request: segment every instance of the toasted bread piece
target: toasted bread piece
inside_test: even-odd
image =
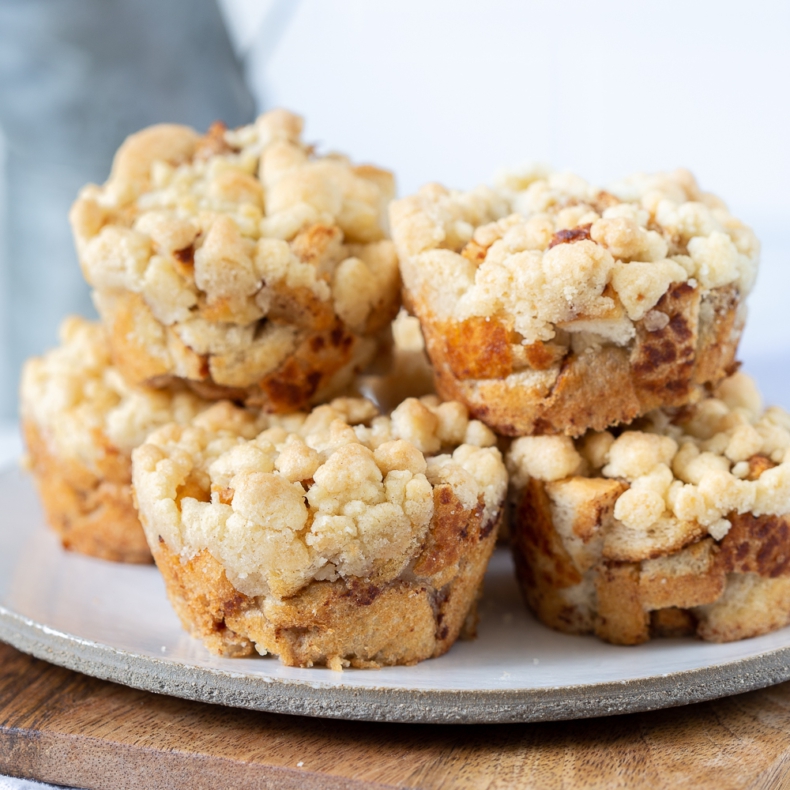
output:
[[[704,639],[715,642],[728,642],[768,633],[790,624],[790,577],[784,576],[769,578],[754,573],[728,574],[725,592],[716,602],[695,609],[694,614],[698,619],[697,634]]]
[[[393,236],[401,262],[405,301],[421,321],[435,375],[437,392],[444,398],[464,401],[473,415],[501,434],[512,436],[559,433],[573,436],[631,421],[654,408],[683,406],[703,398],[705,385],[714,385],[734,370],[735,355],[745,316],[743,301],[754,283],[760,247],[751,230],[727,213],[718,199],[701,192],[688,171],[635,177],[604,192],[573,175],[537,172],[524,177],[506,177],[493,189],[481,188],[462,194],[431,183],[415,195],[392,203],[390,211]]]
[[[281,414],[327,399],[344,388],[373,358],[400,303],[400,278],[393,243],[387,239],[386,207],[395,190],[391,173],[369,166],[355,166],[339,155],[317,157],[301,139],[302,119],[281,109],[263,114],[254,124],[231,131],[216,123],[203,138],[187,127],[157,126],[131,136],[118,151],[108,182],[83,188],[70,216],[80,262],[107,331],[114,363],[132,385],[158,386],[176,379],[190,383],[203,398],[240,400]]]
[[[268,429],[257,433],[246,423],[243,434],[232,427],[236,408],[225,402],[203,413],[189,426],[170,425],[153,434],[134,454],[134,487],[149,545],[164,576],[170,598],[185,627],[213,652],[226,655],[275,654],[292,666],[326,665],[332,668],[409,664],[444,653],[462,633],[474,632],[474,608],[502,514],[507,484],[506,472],[493,434],[481,423],[470,422],[463,406],[430,398],[404,400],[389,417],[381,416],[369,400],[340,398],[309,413],[267,418]]]
[[[574,565],[572,560],[553,524],[547,495],[540,481],[529,480],[512,521],[519,527],[511,530],[516,571],[526,602],[541,620],[559,629],[574,632],[587,630],[589,626],[585,617],[575,606],[567,606],[562,593],[581,584],[583,575]]]
[[[657,610],[671,608],[686,609],[716,601],[725,590],[725,574],[717,559],[719,551],[713,538],[706,538],[679,551],[642,562],[639,577],[639,600],[645,610]]]
[[[767,632],[790,622],[790,602],[785,581],[790,577],[790,415],[777,408],[762,412],[756,390],[747,378],[740,373],[726,380],[712,396],[684,410],[655,413],[617,436],[607,433],[590,434],[574,442],[566,437],[524,437],[514,441],[506,458],[511,474],[511,538],[518,578],[527,604],[546,625],[570,633],[593,633],[614,644],[637,644],[655,636],[676,636],[695,632],[703,639],[727,641]]]
[[[598,570],[596,578],[596,605],[595,634],[600,638],[613,644],[630,645],[640,644],[648,640],[650,635],[649,630],[650,617],[642,602],[640,594],[640,567],[634,563],[603,564]]]

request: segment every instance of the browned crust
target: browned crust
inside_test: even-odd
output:
[[[333,243],[341,244],[343,235],[341,230],[337,226],[318,223],[311,226],[300,232],[294,239],[291,246],[294,253],[302,262],[319,265]]]
[[[576,607],[568,604],[561,591],[581,583],[582,579],[553,524],[549,501],[544,484],[530,478],[522,497],[510,519],[510,534],[517,577],[526,603],[542,622],[558,630],[570,633],[584,633],[590,629],[583,613]]]
[[[249,388],[245,401],[249,405],[263,408],[268,411],[287,412],[307,407],[321,390],[329,386],[332,378],[359,354],[363,338],[347,329],[339,320],[327,330],[308,334],[294,351],[276,371],[260,380],[256,386]],[[373,346],[367,359],[372,356]]]
[[[571,243],[578,241],[591,239],[590,231],[592,224],[586,224],[570,229],[563,229],[556,232],[553,236],[548,246],[548,250],[560,244]]]
[[[580,354],[567,351],[554,383],[546,389],[510,384],[504,378],[515,372],[506,327],[495,319],[472,319],[459,323],[435,320],[428,305],[414,304],[425,334],[427,350],[434,366],[437,391],[443,399],[463,401],[473,415],[501,434],[515,436],[555,432],[577,437],[589,429],[602,430],[611,425],[628,422],[658,406],[680,406],[700,399],[704,385],[714,385],[732,371],[742,326],[739,292],[733,285],[715,289],[701,297],[699,289],[682,282],[671,287],[654,308],[670,318],[666,327],[649,333],[642,321],[636,322],[636,337],[629,349],[610,346]],[[525,357],[534,370],[546,370],[545,353]]]
[[[23,420],[23,431],[31,463],[31,468],[49,523],[58,534],[65,549],[108,560],[131,563],[150,563],[152,559],[132,498],[131,485],[131,462],[129,457],[108,446],[100,477],[74,460],[57,458],[50,450],[37,426],[31,420]]]
[[[499,378],[509,375],[513,369],[513,362],[509,334],[505,326],[496,320],[474,317],[461,322],[448,322],[443,326],[444,344],[447,363],[454,376],[459,379]]]
[[[473,240],[471,240],[465,245],[460,254],[468,260],[478,265],[483,263],[488,253],[488,247],[482,246]]]
[[[556,344],[544,343],[541,341],[538,341],[522,347],[525,359],[529,366],[535,370],[548,370],[561,362],[564,355],[564,351],[562,347]]]
[[[707,533],[706,527],[693,521],[682,521],[678,519],[670,519],[665,522],[659,522],[644,530],[632,530],[621,523],[614,524],[609,530],[604,541],[602,554],[607,561],[622,562],[635,562],[663,557],[678,552],[703,538]]]
[[[761,454],[756,454],[748,459],[749,470],[744,479],[751,481],[757,480],[763,472],[775,467],[777,465],[769,458],[765,455]]]
[[[640,644],[650,639],[650,618],[640,599],[639,578],[639,565],[634,563],[606,564],[599,569],[596,579],[597,613],[595,625],[595,634],[603,640],[614,644],[629,645]]]
[[[211,376],[211,359],[209,355],[199,355],[182,343],[176,333],[157,324],[140,295],[120,293],[114,296],[111,309],[104,319],[113,363],[131,385],[162,386],[178,381],[185,383],[200,396],[208,400],[228,399],[276,413],[286,413],[306,408],[316,400],[347,382],[338,382],[349,365],[348,378],[368,363],[386,337],[364,336],[351,331],[337,319],[315,331],[302,330],[295,349],[274,371],[248,387],[230,387],[216,383]],[[152,352],[152,348],[163,348],[164,341],[169,352],[177,355],[184,377],[176,376],[169,361],[162,356]],[[384,315],[391,320],[391,310],[385,310]]]
[[[732,526],[721,542],[721,551],[718,558],[723,572],[754,573],[767,578],[790,576],[790,516],[765,515],[756,517],[748,513],[744,514],[731,513],[728,518]]]
[[[165,580],[168,595],[185,628],[201,640],[211,652],[232,656],[252,655],[256,649],[275,654],[288,666],[317,665],[367,667],[413,663],[445,653],[463,631],[470,636],[474,634],[474,607],[496,536],[498,518],[484,524],[482,504],[473,511],[464,510],[450,486],[442,485],[434,490],[435,511],[426,542],[409,572],[382,586],[363,579],[313,582],[288,599],[251,598],[237,591],[229,582],[220,563],[205,550],[190,559],[182,560],[161,541],[151,549]]]
[[[242,657],[254,654],[254,646],[247,638],[238,634],[228,627],[224,618],[239,613],[241,607],[246,607],[255,602],[234,589],[228,580],[222,567],[208,552],[204,551],[187,560],[181,559],[160,540],[160,544],[152,549],[157,566],[163,577],[168,597],[184,628],[194,635],[202,639],[207,648],[217,654]]]
[[[638,644],[652,637],[692,635],[710,641],[732,641],[766,633],[790,623],[790,516],[754,516],[750,514],[730,514],[731,529],[719,544],[709,537],[663,555],[657,561],[623,562],[599,560],[585,576],[574,562],[554,521],[550,492],[577,479],[571,478],[551,484],[531,479],[518,497],[510,519],[511,542],[518,580],[527,605],[545,625],[566,633],[593,633],[612,644]],[[562,505],[573,510],[572,535],[585,541],[595,540],[611,515],[611,507],[604,507],[591,488],[589,501],[572,502],[565,496]]]
[[[700,359],[699,337],[701,296],[698,288],[694,288],[687,283],[680,283],[673,286],[659,301],[655,309],[667,315],[670,322],[662,329],[651,332],[647,331],[642,320],[636,323],[637,337],[629,361],[634,379],[634,390],[639,401],[641,412],[663,405],[675,406],[687,403],[692,399],[692,383],[707,383],[708,377],[697,381],[696,370],[700,364],[707,364],[707,360]],[[711,377],[717,381],[727,375],[723,368],[720,374],[711,369]],[[712,353],[708,348],[705,353]]]
[[[560,374],[553,388],[537,409],[530,433],[566,433],[572,436],[582,435],[590,425],[597,430],[619,422],[629,422],[639,415],[641,406],[629,372],[628,354],[623,348],[605,347],[596,353],[572,354],[565,358]],[[519,428],[518,420],[514,420],[515,428]]]
[[[303,287],[284,288],[274,294],[267,316],[269,320],[282,323],[292,324],[307,330],[320,331],[331,328],[336,319],[333,312],[331,304],[318,298],[310,289]]]

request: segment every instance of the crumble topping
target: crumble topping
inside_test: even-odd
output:
[[[251,386],[297,348],[296,330],[315,331],[330,329],[337,318],[357,333],[375,332],[389,321],[399,298],[399,270],[393,244],[387,238],[386,206],[395,192],[392,174],[368,165],[356,166],[339,153],[319,157],[301,139],[302,119],[281,109],[261,115],[254,124],[231,131],[216,123],[204,137],[184,126],[156,125],[129,137],[116,154],[110,178],[103,186],[89,185],[82,190],[70,216],[83,273],[95,290],[98,310],[108,322],[118,291],[141,296],[138,323],[158,322],[165,330],[146,329],[146,343],[167,369],[192,379],[199,375],[179,368],[181,342],[197,354],[220,354],[224,358],[210,367],[213,380],[227,386]],[[253,334],[256,342],[253,358],[247,353]]]
[[[99,325],[78,317],[69,317],[62,324],[60,330],[61,345],[42,356],[28,360],[23,370],[21,388],[21,409],[23,418],[32,420],[39,428],[54,455],[61,459],[74,458],[96,472],[98,463],[107,453],[110,444],[113,452],[128,453],[143,442],[151,431],[173,421],[185,424],[208,405],[192,393],[129,386],[112,365],[103,330]]]
[[[680,410],[655,410],[618,435],[608,431],[590,432],[576,441],[560,436],[523,437],[514,441],[506,459],[514,486],[523,487],[529,477],[551,482],[576,475],[621,480],[629,487],[618,496],[614,510],[615,519],[636,534],[684,525],[698,525],[715,539],[720,541],[731,527],[726,514],[781,515],[790,512],[790,414],[777,406],[762,410],[761,398],[752,380],[743,373],[736,373],[721,383],[710,398]]]
[[[291,596],[311,581],[353,577],[388,581],[402,574],[420,549],[434,512],[433,487],[448,483],[466,510],[484,507],[484,518],[496,515],[507,487],[507,475],[492,431],[470,419],[463,405],[428,397],[406,399],[389,417],[381,415],[369,400],[341,397],[306,414],[254,417],[224,401],[207,410],[187,426],[173,424],[156,431],[133,455],[133,482],[141,516],[150,543],[163,539],[170,549],[188,559],[206,548],[223,566],[232,584],[245,595]]]
[[[419,314],[430,314],[441,320],[463,321],[477,317],[496,318],[516,336],[510,340],[514,347],[565,338],[565,333],[587,333],[605,342],[626,346],[635,336],[634,322],[646,318],[658,330],[663,319],[652,310],[673,283],[687,282],[706,290],[734,284],[744,298],[754,285],[760,246],[751,230],[731,215],[719,198],[701,191],[688,170],[656,175],[635,175],[603,190],[574,175],[527,168],[499,175],[494,189],[482,187],[469,192],[452,191],[431,183],[415,195],[395,202],[390,207],[394,238],[402,261],[403,280]]]

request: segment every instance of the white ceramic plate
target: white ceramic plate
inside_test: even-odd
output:
[[[733,644],[715,645],[688,639],[658,640],[632,648],[610,646],[593,638],[562,635],[541,626],[523,609],[507,552],[498,549],[488,573],[478,640],[456,644],[446,656],[409,667],[334,672],[323,668],[299,669],[284,667],[275,658],[225,659],[210,655],[201,644],[184,633],[166,599],[162,582],[155,567],[119,565],[65,552],[45,525],[32,483],[25,473],[13,468],[0,474],[0,639],[38,657],[87,674],[155,692],[216,703],[277,712],[341,718],[407,722],[509,722],[577,718],[660,708],[709,699],[765,686],[790,678],[790,629]]]

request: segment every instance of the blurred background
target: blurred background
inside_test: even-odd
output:
[[[376,0],[125,0],[0,0],[0,127],[3,133],[3,183],[0,235],[0,413],[8,426],[15,416],[17,372],[22,359],[56,344],[56,327],[67,312],[91,313],[90,303],[72,249],[66,214],[81,183],[106,179],[113,151],[127,134],[155,121],[176,121],[204,128],[217,117],[237,126],[268,107],[285,106],[306,116],[306,136],[324,150],[336,149],[395,170],[402,195],[433,179],[463,189],[488,180],[498,167],[534,160],[574,171],[601,185],[634,171],[689,167],[705,189],[722,196],[736,215],[754,227],[763,244],[762,266],[740,352],[748,370],[757,375],[768,400],[790,404],[790,330],[784,321],[790,289],[790,243],[784,230],[790,226],[790,96],[785,86],[790,69],[790,4],[781,0],[703,2],[666,0],[660,4],[619,0],[549,2],[506,0]]]

